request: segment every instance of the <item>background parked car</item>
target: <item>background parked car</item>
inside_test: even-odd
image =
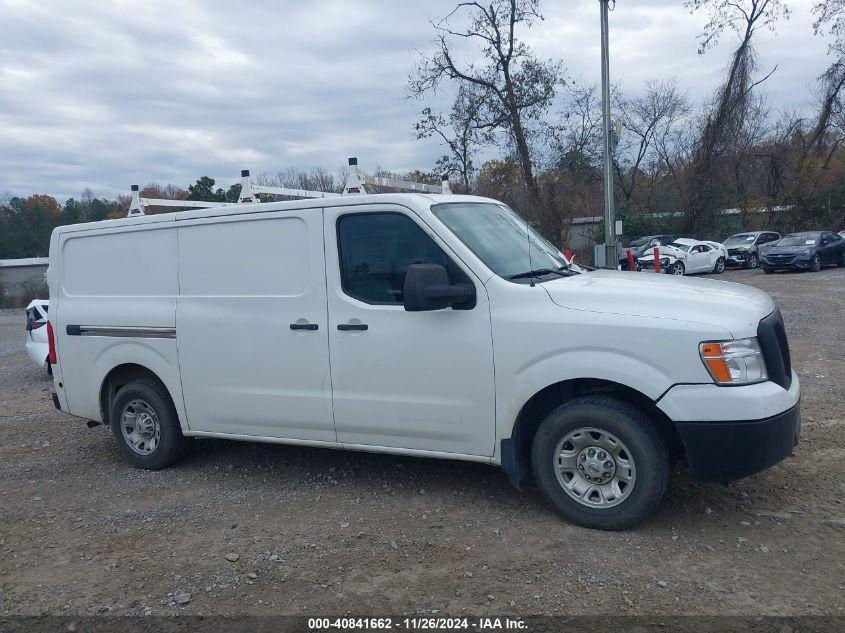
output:
[[[845,238],[833,232],[813,231],[789,234],[763,253],[761,259],[762,267],[766,273],[772,273],[776,270],[809,270],[815,272],[819,271],[823,266],[832,265],[845,266]]]
[[[49,300],[33,300],[26,308],[26,350],[29,357],[37,366],[46,367],[49,374],[51,369],[48,361],[49,349],[46,324],[49,305]]]
[[[655,247],[667,245],[673,241],[675,237],[665,234],[663,235],[657,235],[645,236],[632,241],[627,248],[632,251],[632,255],[635,261],[640,257]],[[630,270],[627,254],[619,259],[620,270]]]
[[[720,273],[724,271],[727,254],[727,249],[721,244],[716,242],[702,241],[689,238],[679,238],[669,244],[658,248],[661,264],[661,270],[671,274],[680,275],[709,272]],[[638,268],[647,269],[654,266],[654,257],[653,252],[648,252],[637,260]]]
[[[724,245],[727,249],[726,265],[753,269],[758,267],[761,247],[766,244],[770,244],[781,239],[781,235],[777,232],[767,231],[754,231],[735,234],[725,240]]]

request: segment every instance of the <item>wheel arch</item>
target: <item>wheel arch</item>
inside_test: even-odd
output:
[[[149,380],[154,381],[161,385],[168,397],[171,405],[177,413],[178,420],[178,411],[175,406],[173,396],[166,384],[155,372],[141,364],[133,363],[123,363],[112,368],[103,378],[99,392],[98,402],[104,426],[110,425],[110,413],[112,401],[115,395],[124,385],[136,380]]]
[[[511,436],[501,440],[501,465],[515,486],[520,487],[529,478],[531,471],[531,447],[534,436],[541,422],[552,411],[563,404],[575,398],[589,395],[601,395],[614,397],[631,404],[643,411],[653,420],[671,455],[680,455],[683,451],[683,444],[673,422],[661,411],[650,397],[631,387],[611,380],[592,378],[574,378],[553,383],[536,392],[521,408],[514,423]]]

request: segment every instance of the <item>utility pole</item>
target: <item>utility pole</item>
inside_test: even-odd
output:
[[[613,173],[612,154],[613,150],[611,113],[610,108],[609,48],[608,21],[609,3],[616,0],[599,0],[601,15],[601,54],[602,76],[602,111],[604,143],[604,178],[605,208],[604,213],[605,235],[605,268],[616,269],[617,261]]]

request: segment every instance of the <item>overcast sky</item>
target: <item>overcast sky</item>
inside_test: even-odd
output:
[[[276,0],[240,2],[201,0],[90,1],[0,0],[0,194],[48,193],[63,199],[90,187],[98,197],[127,192],[130,184],[154,181],[185,186],[204,173],[226,186],[236,181],[241,168],[273,174],[285,168],[338,167],[355,154],[365,172],[380,166],[395,171],[431,167],[442,151],[434,142],[414,141],[410,127],[423,104],[405,99],[405,81],[421,50],[429,50],[433,32],[428,20],[446,15],[456,1]],[[731,37],[703,57],[696,55],[696,38],[706,17],[687,13],[680,0],[620,0],[611,17],[611,70],[613,79],[634,92],[648,79],[675,76],[698,104],[713,90],[730,53]],[[825,40],[812,36],[811,0],[785,0],[793,11],[790,20],[779,25],[777,34],[761,33],[757,46],[762,69],[780,65],[765,87],[779,109],[806,106],[808,84],[828,65]],[[526,33],[526,38],[541,56],[562,59],[570,75],[588,81],[599,80],[598,7],[596,0],[547,0],[541,5],[547,20]]]

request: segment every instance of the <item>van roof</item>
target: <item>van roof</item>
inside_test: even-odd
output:
[[[501,203],[492,199],[478,196],[451,194],[389,193],[361,194],[322,198],[312,198],[275,202],[239,204],[149,215],[140,215],[116,219],[59,226],[54,232],[63,233],[133,226],[202,218],[240,215],[290,210],[344,206],[357,206],[379,204],[396,204],[413,208],[419,210],[440,203],[468,202]]]

